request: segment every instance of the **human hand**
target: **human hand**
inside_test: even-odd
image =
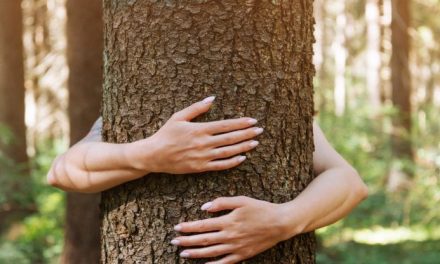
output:
[[[180,246],[189,247],[197,246],[201,248],[187,249],[181,252],[179,256],[187,258],[207,258],[223,256],[221,259],[209,262],[206,264],[225,264],[236,263],[254,256],[274,246],[279,242],[290,238],[286,229],[286,221],[283,216],[283,212],[286,208],[281,205],[255,199],[244,196],[236,197],[222,197],[214,200],[203,205],[201,209],[212,213],[225,210],[232,210],[229,214],[218,217],[195,221],[181,223],[174,227],[176,231],[186,233],[202,233],[188,236],[178,236],[171,241],[172,244]]]
[[[196,117],[208,111],[214,99],[214,96],[207,98],[173,114],[169,120],[154,134],[150,137],[144,140],[139,141],[138,146],[142,149],[146,150],[145,142],[150,149],[141,154],[141,160],[137,164],[144,164],[149,167],[142,168],[151,172],[162,172],[174,174],[179,174],[194,173],[206,171],[223,170],[235,167],[245,160],[245,156],[237,155],[255,148],[259,142],[250,139],[262,133],[262,128],[250,127],[258,121],[249,117],[208,122],[188,122]]]

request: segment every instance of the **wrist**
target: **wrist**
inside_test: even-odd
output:
[[[279,204],[280,215],[279,219],[283,232],[283,241],[291,238],[304,232],[306,225],[304,221],[299,210],[293,201],[287,203]]]
[[[130,143],[125,144],[125,148],[126,158],[131,169],[136,169],[134,170],[142,171],[146,174],[152,172],[160,172],[156,168],[155,162],[154,161],[155,151],[151,142],[148,137],[145,139],[141,140]]]

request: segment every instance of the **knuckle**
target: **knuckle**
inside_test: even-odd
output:
[[[189,167],[191,171],[198,172],[199,172],[203,171],[203,167],[198,163],[196,162],[192,162],[194,163],[190,163]]]
[[[211,253],[213,254],[211,255],[217,256],[221,254],[222,252],[218,249],[213,249]]]
[[[203,238],[201,242],[202,247],[203,246],[207,246],[210,245],[210,240],[207,238]]]
[[[206,228],[206,222],[202,221],[201,220],[198,224],[198,229],[202,230]]]
[[[193,149],[200,150],[204,148],[205,146],[205,141],[203,139],[199,138],[197,132],[190,132],[190,137],[192,137],[192,139],[191,144]]]
[[[234,141],[234,137],[231,135],[226,135],[224,138],[225,143],[228,144],[232,144]]]
[[[243,257],[248,258],[252,256],[253,256],[254,251],[253,250],[252,248],[245,248],[247,249],[243,249],[243,254],[242,252]]]
[[[218,153],[216,153],[217,155],[216,156],[224,157],[227,156],[228,152],[226,149],[217,149],[216,152]]]

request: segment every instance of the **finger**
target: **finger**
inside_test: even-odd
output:
[[[241,155],[239,156],[235,156],[228,159],[211,161],[207,163],[204,169],[206,171],[216,171],[229,169],[237,166],[243,162],[246,158],[246,156]]]
[[[201,101],[197,102],[186,108],[173,114],[171,118],[172,119],[180,121],[189,121],[202,114],[208,111],[212,103],[215,98],[214,96],[210,96]]]
[[[241,143],[230,146],[223,147],[217,148],[210,150],[210,158],[213,159],[221,159],[229,157],[234,156],[240,153],[246,152],[256,147],[259,143],[259,142],[254,140],[250,140],[250,141],[241,142]]]
[[[215,245],[213,246],[195,249],[191,249],[185,250],[180,253],[180,256],[186,258],[206,258],[215,257],[227,254],[233,251],[234,247],[233,245],[227,244],[218,244],[220,245]]]
[[[228,255],[219,260],[215,261],[208,262],[205,264],[234,264],[239,262],[243,260],[244,259],[240,256],[235,254],[232,254]]]
[[[225,120],[214,121],[202,123],[204,128],[208,133],[213,134],[223,133],[246,128],[257,123],[258,122],[256,119],[247,117],[242,117],[244,118],[229,119]]]
[[[216,244],[218,244],[225,241],[225,237],[224,233],[220,232],[210,232],[212,233],[197,234],[199,235],[183,236],[177,237],[170,242],[175,245],[188,247],[189,246],[208,246]]]
[[[246,140],[250,139],[260,134],[264,131],[264,129],[259,127],[254,127],[246,129],[240,130],[239,130],[210,137],[209,145],[214,147],[230,145]]]
[[[247,204],[248,203],[250,198],[245,196],[236,196],[232,197],[220,197],[210,202],[208,202],[203,205],[202,205],[201,209],[210,212],[216,212],[224,210],[232,210],[243,206]]]
[[[222,217],[218,217],[201,220],[194,221],[181,223],[175,226],[174,229],[179,232],[194,233],[206,232],[215,231],[221,230],[223,228],[225,220],[225,216],[220,216]]]

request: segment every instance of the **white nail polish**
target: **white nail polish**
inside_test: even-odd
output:
[[[182,229],[181,225],[177,225],[175,226],[174,227],[175,232],[176,231],[180,231]]]
[[[255,132],[257,135],[262,133],[264,130],[263,128],[257,128],[256,127]]]
[[[180,257],[182,257],[186,258],[190,256],[190,254],[189,253],[184,251],[185,252],[181,252],[180,255]]]
[[[208,202],[206,203],[201,206],[201,210],[207,210],[212,206],[212,202]]]
[[[172,239],[174,240],[171,240],[171,244],[176,245],[176,246],[180,244],[180,241],[176,239]]]
[[[238,159],[239,162],[241,162],[245,160],[246,158],[246,156],[239,156]]]
[[[253,125],[257,123],[259,121],[253,118],[252,118],[247,122],[251,125]]]
[[[250,144],[251,147],[255,147],[260,143],[257,141],[252,141]]]
[[[202,102],[206,104],[208,104],[214,101],[215,97],[216,96],[212,96],[208,97],[204,99],[203,100]]]

